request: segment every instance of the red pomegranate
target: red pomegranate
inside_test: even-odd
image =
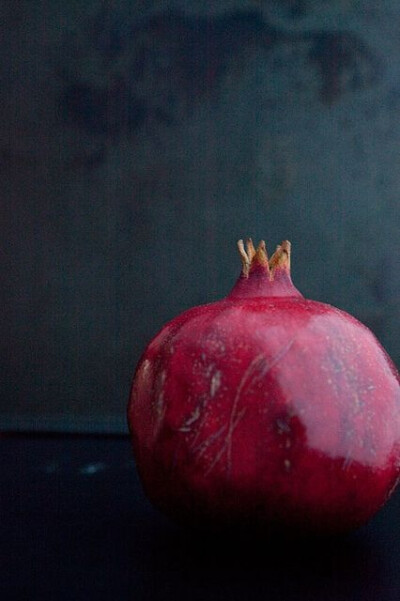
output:
[[[149,344],[140,360],[133,381],[128,409],[128,419],[138,471],[148,498],[167,515],[179,522],[194,525],[239,527],[298,533],[339,533],[362,525],[385,503],[398,482],[400,473],[400,385],[396,369],[372,333],[352,316],[329,305],[305,299],[292,283],[290,275],[290,243],[284,241],[268,261],[264,241],[255,249],[250,239],[245,249],[242,240],[238,243],[243,265],[242,273],[230,294],[223,300],[190,309],[166,324]]]

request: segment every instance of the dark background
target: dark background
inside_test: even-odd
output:
[[[216,3],[189,1],[22,1],[0,3],[1,111],[0,136],[1,257],[0,264],[2,310],[0,315],[1,372],[0,425],[3,429],[125,432],[125,405],[134,367],[147,341],[164,322],[190,306],[216,299],[228,293],[240,269],[235,244],[240,237],[264,238],[270,251],[285,237],[293,242],[293,280],[306,296],[334,304],[356,315],[373,329],[396,362],[400,360],[399,279],[400,89],[400,8],[397,0],[355,2],[343,0],[220,1]]]

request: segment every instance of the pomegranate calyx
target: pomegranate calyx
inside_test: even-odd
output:
[[[277,269],[284,269],[290,273],[290,264],[291,248],[291,244],[287,239],[281,243],[282,244],[277,246],[276,250],[271,257],[269,261],[269,266],[271,274],[271,279],[274,279],[274,276]]]
[[[256,250],[253,244],[252,239],[248,238],[246,242],[246,250],[244,246],[243,240],[239,240],[237,244],[242,263],[242,274],[248,277],[250,270],[256,268],[261,268],[261,271],[265,271],[269,278],[270,275],[268,258],[266,248],[265,241],[261,240]]]
[[[262,296],[266,297],[289,296],[302,296],[300,292],[295,288],[291,280],[290,267],[291,244],[288,240],[284,240],[276,249],[269,260],[264,239],[260,241],[259,245],[255,248],[251,238],[248,238],[245,245],[243,240],[239,240],[237,244],[242,263],[242,271],[238,281],[227,298],[238,298]]]

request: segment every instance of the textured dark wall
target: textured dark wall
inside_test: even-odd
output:
[[[265,238],[270,250],[285,237],[293,241],[293,279],[304,294],[348,310],[371,326],[396,361],[400,360],[399,292],[400,84],[399,39],[400,6],[393,0],[373,2],[291,0],[205,3],[199,1],[147,2],[146,1],[1,2],[1,92],[0,157],[2,305],[0,339],[2,349],[0,427],[124,430],[126,402],[134,366],[144,345],[165,321],[189,306],[216,299],[228,292],[240,269],[234,244],[239,237]]]

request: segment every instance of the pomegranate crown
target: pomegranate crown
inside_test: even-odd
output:
[[[269,259],[267,253],[265,242],[262,240],[256,249],[250,237],[244,245],[243,240],[239,240],[237,244],[242,263],[242,270],[239,278],[228,296],[230,300],[257,297],[302,297],[301,293],[296,289],[291,280],[290,265],[291,243],[286,240],[281,243]]]
[[[270,280],[274,280],[277,269],[283,269],[290,273],[290,264],[291,246],[290,242],[286,240],[276,247],[275,251],[269,259],[267,253],[265,241],[261,240],[257,248],[255,248],[251,238],[248,238],[245,247],[243,240],[239,240],[237,244],[242,263],[242,274],[247,278],[251,270],[261,266],[268,274]]]

